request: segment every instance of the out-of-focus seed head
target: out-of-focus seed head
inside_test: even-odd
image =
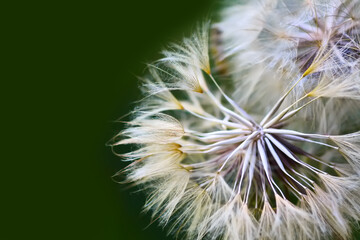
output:
[[[360,46],[360,3],[356,0],[341,1],[337,0],[325,1],[320,0],[308,1],[295,1],[291,0],[281,1],[258,0],[231,6],[224,10],[222,14],[224,20],[213,26],[221,33],[222,49],[219,57],[233,56],[235,72],[237,67],[264,63],[265,67],[273,68],[274,66],[280,69],[288,69],[296,66],[302,72],[314,70],[309,67],[313,64],[315,57],[325,57],[329,63],[327,67],[332,69],[334,74],[353,72],[359,70]]]

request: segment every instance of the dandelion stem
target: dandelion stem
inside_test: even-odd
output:
[[[325,146],[331,148],[338,150],[340,148],[329,144],[328,144],[316,141],[309,139],[303,138],[298,136],[288,135],[283,135],[283,137],[290,140],[299,141],[307,142],[316,144]]]
[[[312,138],[325,139],[329,139],[330,137],[329,135],[313,134],[309,134],[296,131],[292,130],[280,129],[269,128],[267,129],[263,129],[263,132],[266,133],[273,134],[290,135],[294,135],[306,137]]]
[[[220,92],[224,97],[235,109],[236,110],[246,118],[253,124],[255,125],[256,124],[253,118],[243,109],[237,104],[229,97],[227,96],[218,84],[212,75],[213,74],[209,74],[209,76],[219,90]]]
[[[269,112],[263,119],[260,123],[261,126],[263,126],[269,119],[271,117],[275,114],[282,104],[285,99],[295,87],[305,76],[303,74],[300,79],[282,96],[273,107]]]
[[[279,123],[283,122],[287,120],[293,116],[298,112],[308,105],[321,97],[322,96],[316,96],[318,97],[314,98],[303,105],[302,106],[295,109],[289,112],[278,121],[278,123]]]
[[[266,138],[265,139],[266,143],[270,151],[276,162],[282,171],[289,177],[298,184],[305,189],[307,188],[299,182],[285,170],[285,169],[280,158],[273,147],[270,141]]]
[[[214,122],[225,125],[226,126],[234,128],[243,128],[243,125],[235,124],[237,123],[226,122],[222,120],[218,119],[208,118],[199,114],[196,113],[188,109],[184,109],[187,111],[191,114],[195,116],[204,120],[205,120],[209,121]]]
[[[311,170],[316,173],[326,173],[312,166],[305,163],[299,159],[292,153],[281,143],[269,134],[266,134],[266,137],[281,151],[288,157],[299,164]]]
[[[230,158],[240,150],[245,148],[250,141],[252,139],[259,133],[257,132],[253,132],[253,133],[246,137],[245,141],[244,141],[229,155],[223,164],[218,171],[218,172],[222,172],[221,171],[229,160]]]
[[[257,142],[257,146],[261,161],[267,178],[271,188],[275,194],[276,192],[273,186],[272,181],[273,180],[271,175],[270,173],[271,171],[268,160],[263,144],[260,139]]]
[[[250,144],[245,154],[245,159],[244,157],[243,164],[244,162],[242,169],[241,176],[238,189],[238,193],[240,193],[241,189],[242,182],[244,178],[245,174],[246,171],[250,161],[251,160],[254,158],[255,158],[255,154],[253,152],[253,143],[250,143]]]
[[[252,157],[249,169],[248,184],[248,186],[245,198],[245,203],[247,204],[250,191],[251,185],[253,179],[255,167],[256,159],[255,157]],[[254,149],[256,148],[256,144],[255,142]],[[239,194],[240,192],[240,186],[239,188]]]
[[[226,113],[230,115],[234,118],[238,120],[246,126],[250,128],[252,127],[252,123],[247,120],[234,112],[231,110],[222,105],[218,99],[216,99],[216,98],[210,91],[206,91],[206,92],[211,99],[220,109],[221,110]]]
[[[308,96],[308,94],[305,95],[286,108],[282,111],[276,116],[269,121],[265,123],[264,128],[267,128],[277,123],[278,123],[279,119],[280,121],[282,117],[296,104]]]

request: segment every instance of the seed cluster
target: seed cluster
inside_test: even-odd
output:
[[[225,10],[223,20],[211,27],[216,34],[216,45],[209,42],[210,23],[206,23],[182,43],[171,45],[171,50],[165,50],[163,58],[148,66],[149,73],[142,80],[142,87],[145,97],[135,110],[125,129],[115,136],[111,145],[115,150],[119,146],[131,146],[132,152],[118,154],[126,161],[132,162],[119,173],[126,173],[126,183],[135,184],[149,193],[145,209],[152,210],[154,219],[158,219],[161,225],[169,225],[169,232],[184,235],[186,239],[319,239],[330,238],[349,239],[351,231],[351,222],[360,220],[360,120],[360,98],[360,3],[354,0],[339,1],[333,0],[325,5],[321,0],[307,1],[271,1],[263,0],[240,5],[234,5]],[[209,55],[209,43],[213,49],[214,55]]]

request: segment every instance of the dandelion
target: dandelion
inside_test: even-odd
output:
[[[309,239],[335,238],[348,239],[351,232],[350,223],[360,219],[359,185],[360,163],[360,131],[341,135],[313,130],[297,115],[317,102],[329,98],[348,98],[359,102],[359,72],[353,72],[351,77],[333,76],[333,81],[329,81],[324,72],[318,74],[310,66],[298,75],[277,72],[272,75],[291,85],[277,85],[267,90],[272,97],[267,99],[254,87],[242,90],[254,101],[243,102],[235,101],[230,95],[238,86],[225,87],[235,82],[217,80],[210,67],[208,51],[207,24],[181,45],[172,45],[173,50],[164,51],[164,58],[148,66],[150,74],[143,81],[143,90],[146,95],[140,107],[134,111],[134,118],[127,123],[127,127],[114,138],[112,146],[129,145],[136,147],[134,151],[119,155],[131,163],[123,170],[127,175],[127,181],[139,186],[149,193],[144,209],[152,210],[153,218],[158,220],[160,224],[169,226],[169,232],[191,239]],[[264,74],[256,76],[249,74],[243,78],[259,78],[263,83]],[[303,95],[292,94],[301,84]]]

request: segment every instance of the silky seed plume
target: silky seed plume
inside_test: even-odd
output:
[[[298,5],[292,6],[290,1],[280,1],[286,5],[281,11],[288,10],[294,14],[285,17],[297,23],[298,32],[286,32],[282,36],[286,41],[305,31],[314,39],[310,22],[316,21],[322,32],[333,31],[328,41],[336,45],[306,50],[300,41],[286,46],[275,55],[264,45],[266,57],[263,62],[238,64],[238,72],[245,73],[233,82],[215,74],[212,58],[209,54],[209,23],[204,24],[192,36],[164,51],[164,58],[149,65],[149,74],[142,79],[145,96],[122,132],[114,138],[112,146],[131,146],[132,151],[119,155],[126,161],[132,162],[123,170],[127,177],[126,182],[134,184],[145,191],[148,196],[145,207],[160,224],[168,227],[169,233],[188,239],[327,239],[332,238],[349,239],[351,234],[351,223],[360,219],[359,185],[360,163],[360,126],[355,124],[350,129],[358,129],[351,133],[346,126],[336,128],[336,132],[321,132],[322,125],[316,122],[311,126],[302,113],[315,106],[322,110],[325,103],[338,99],[349,99],[359,105],[359,77],[357,51],[357,40],[341,40],[337,33],[357,35],[356,22],[342,24],[350,13],[354,20],[357,13],[351,11],[341,16],[339,8],[346,9],[345,5],[357,8],[353,1],[331,1],[333,8],[326,8],[317,1],[306,7],[312,10],[320,9],[314,20],[314,12],[301,13],[295,11]],[[253,9],[246,19],[257,16],[261,26],[251,29],[250,39],[239,47],[229,45],[228,50],[232,53],[224,58],[236,67],[238,60],[256,53],[252,49],[270,28],[269,22],[263,22],[276,11],[280,11],[280,5],[261,0],[258,14],[251,4],[238,10]],[[275,62],[288,50],[292,52],[294,47],[297,53],[292,53],[284,59],[293,63]],[[229,19],[214,26],[223,28],[229,23]],[[357,114],[344,109],[343,116]],[[328,20],[329,11],[338,14]],[[231,54],[239,54],[240,58],[232,58]],[[336,113],[330,113],[331,118],[336,118]],[[347,57],[343,63],[345,48]],[[307,118],[315,117],[308,113]],[[325,110],[323,118],[328,117]]]

